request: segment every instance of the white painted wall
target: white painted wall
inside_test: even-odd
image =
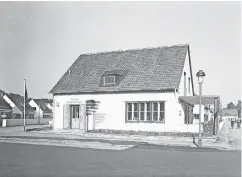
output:
[[[184,131],[184,115],[179,116],[179,111],[183,111],[178,101],[178,95],[173,92],[168,93],[136,93],[114,94],[94,94],[72,95],[58,95],[54,96],[54,129],[63,129],[63,105],[68,101],[72,99],[77,99],[83,103],[89,99],[100,101],[99,109],[96,114],[103,114],[105,118],[103,122],[99,122],[99,123],[95,125],[95,129],[110,129],[117,130],[154,131],[163,132],[161,131],[170,132],[175,132]],[[165,101],[165,123],[125,123],[125,101]]]
[[[181,96],[185,96],[184,94],[184,72],[186,72],[186,83],[187,93],[186,91],[187,95],[186,96],[193,96],[192,81],[191,73],[190,68],[189,57],[188,52],[187,52],[185,60],[185,62],[182,74],[180,83],[179,88],[179,95]],[[189,88],[188,90],[189,81],[188,80],[189,76],[191,80],[190,85],[190,93],[188,92]]]
[[[36,119],[40,117],[41,118],[43,118],[43,112],[33,99],[29,102],[29,104],[31,107],[35,107],[36,109],[36,111],[34,113],[34,118]]]
[[[53,120],[51,119],[40,119],[40,123],[37,119],[26,119],[25,122],[26,125],[40,125],[38,124],[43,125],[48,124],[50,120]],[[6,121],[6,127],[19,126],[24,125],[24,120],[22,119],[5,119]]]

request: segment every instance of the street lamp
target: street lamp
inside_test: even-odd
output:
[[[199,110],[199,116],[200,114],[199,119],[199,133],[198,142],[198,146],[200,147],[202,146],[202,142],[201,127],[201,108],[202,92],[202,85],[204,78],[205,74],[202,70],[198,70],[200,71],[195,75],[198,77],[199,89],[199,99],[200,97],[199,101],[200,99]]]

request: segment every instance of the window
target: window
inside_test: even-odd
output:
[[[165,118],[165,106],[164,102],[128,102],[130,103],[126,103],[126,121],[131,122],[164,122]]]
[[[199,114],[194,114],[194,119],[199,119]]]
[[[140,120],[143,121],[145,120],[145,103],[139,103],[140,105],[139,104],[140,110],[139,108],[140,112],[139,114],[140,116]]]
[[[43,115],[43,118],[50,118],[50,115]]]
[[[190,81],[191,83],[191,78],[189,76],[188,81],[188,91],[190,94],[190,83],[191,85]]]
[[[128,103],[127,108],[128,106],[127,113],[128,114],[127,118],[129,121],[132,120],[132,103]]]
[[[79,106],[71,106],[72,112],[71,113],[71,117],[74,118],[79,118]]]
[[[184,96],[188,95],[187,94],[187,90],[186,77],[186,72],[184,72]]]
[[[157,121],[158,119],[158,103],[156,102],[154,103],[153,104],[153,121]]]
[[[146,113],[146,121],[151,121],[152,119],[152,114],[151,113],[153,112],[151,111],[152,109],[151,105],[152,107],[151,103],[146,103],[146,108],[147,106]]]
[[[159,121],[164,121],[165,115],[165,106],[164,102],[160,102],[159,106],[160,104],[160,112]]]
[[[136,120],[137,121],[139,116],[138,115],[138,103],[133,103],[133,108],[134,106],[133,113],[133,120]]]
[[[102,77],[104,78],[104,85],[109,84],[115,84],[115,76],[106,76]]]

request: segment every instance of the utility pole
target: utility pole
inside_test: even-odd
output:
[[[204,78],[205,74],[202,70],[198,70],[200,71],[195,75],[198,77],[199,89],[199,103],[200,101],[199,108],[199,131],[198,142],[198,146],[201,147],[202,147],[202,136],[201,127],[202,129],[201,124],[201,120],[202,116],[201,114],[202,94],[202,85]]]

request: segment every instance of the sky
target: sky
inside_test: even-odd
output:
[[[178,44],[190,44],[192,68],[195,92],[198,93],[198,84],[196,76],[197,71],[202,69],[206,74],[203,85],[203,95],[220,95],[223,106],[232,101],[235,103],[241,98],[241,39],[240,33],[241,29],[241,7],[240,2],[183,2],[180,1],[176,2],[0,2],[0,89],[4,90],[8,92],[24,94],[24,79],[27,79],[27,90],[30,97],[38,98],[51,97],[49,92],[65,72],[78,57],[80,54],[148,47],[166,46]]]

